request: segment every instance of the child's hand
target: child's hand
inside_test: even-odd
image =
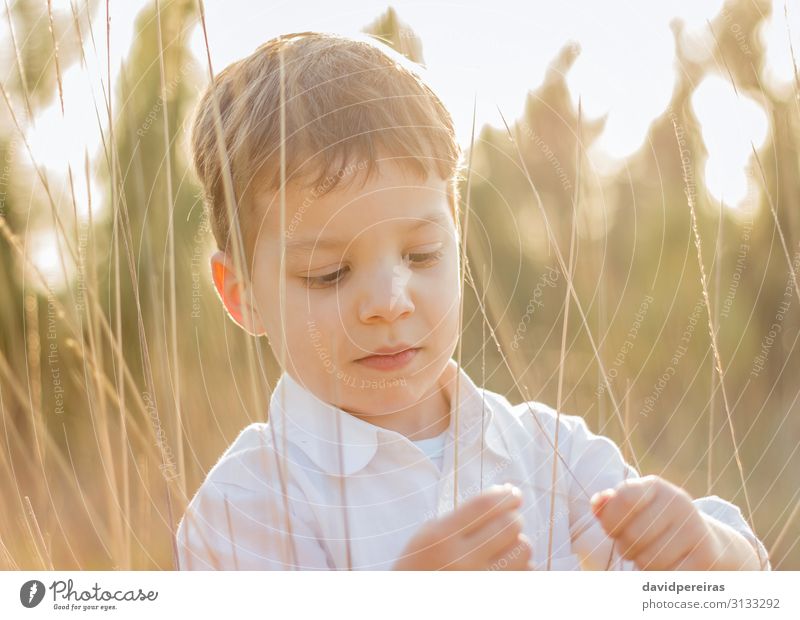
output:
[[[615,540],[622,557],[633,561],[641,570],[699,570],[724,569],[731,565],[742,569],[742,563],[752,560],[753,552],[748,543],[735,531],[704,516],[693,503],[688,493],[681,488],[657,476],[647,476],[623,482],[615,488],[596,493],[592,498],[592,508],[607,534]]]
[[[522,502],[520,490],[510,485],[492,487],[483,493],[466,501],[453,511],[443,517],[425,523],[412,538],[394,566],[394,570],[527,570],[532,551],[530,542],[522,532],[523,519],[518,510]]]

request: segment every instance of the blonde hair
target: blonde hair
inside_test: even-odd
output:
[[[234,193],[236,225],[240,226],[246,255],[252,257],[254,197],[266,190],[278,190],[281,182],[280,157],[280,63],[283,55],[284,85],[286,182],[333,190],[344,176],[336,173],[358,161],[358,169],[366,168],[366,177],[372,174],[378,155],[390,157],[425,178],[433,171],[448,184],[452,208],[457,212],[457,180],[461,156],[451,117],[441,100],[421,78],[419,67],[376,40],[313,32],[287,34],[267,41],[249,56],[226,67],[213,80],[200,99],[194,119],[191,142],[195,170],[201,182],[218,249],[228,251],[232,233],[223,177],[227,159]],[[219,122],[224,142],[224,152],[218,144]]]

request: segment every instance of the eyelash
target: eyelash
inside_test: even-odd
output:
[[[322,276],[305,277],[300,278],[306,288],[326,288],[338,283],[349,268],[344,267],[336,271]],[[422,257],[421,261],[415,262],[415,266],[424,268],[434,264],[444,255],[441,249],[433,252],[421,253],[409,253],[407,257]],[[334,279],[328,280],[325,278],[330,278],[334,276],[339,276]]]

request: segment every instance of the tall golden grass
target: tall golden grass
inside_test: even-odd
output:
[[[13,154],[14,175],[7,180],[0,215],[0,271],[7,294],[0,302],[0,403],[3,445],[0,449],[0,566],[11,569],[175,568],[175,527],[189,499],[215,460],[246,423],[265,420],[267,400],[287,354],[243,333],[228,320],[207,279],[208,223],[186,161],[184,126],[196,92],[214,73],[203,2],[155,0],[139,17],[138,36],[117,84],[112,84],[110,52],[113,27],[105,4],[105,41],[94,34],[89,3],[61,17],[47,4],[46,61],[27,61],[38,30],[17,35],[15,11],[30,10],[32,5],[5,5],[15,66],[1,89],[9,123],[0,126],[2,151]],[[499,111],[502,128],[473,128],[461,194],[462,302],[457,360],[473,377],[515,401],[545,400],[561,411],[583,414],[593,429],[613,437],[639,472],[661,474],[697,495],[714,493],[743,505],[745,516],[768,546],[773,568],[800,568],[800,486],[798,482],[800,431],[795,383],[800,296],[796,273],[798,249],[800,80],[790,98],[762,94],[773,127],[770,145],[753,153],[754,176],[760,187],[744,271],[735,271],[745,224],[728,209],[711,201],[702,187],[703,144],[687,101],[698,76],[687,70],[679,78],[670,112],[655,120],[646,145],[616,176],[601,176],[586,153],[600,126],[570,104],[563,75],[572,63],[568,54],[555,60],[550,78],[530,96],[524,118],[510,121]],[[94,103],[103,143],[97,158],[86,154],[83,172],[65,170],[65,187],[59,187],[36,160],[25,133],[42,103],[57,96],[64,113],[63,69],[69,62],[86,62],[85,47],[106,55],[103,101]],[[708,68],[728,76],[737,94],[761,91],[757,61],[740,57],[721,17],[708,24],[717,49]],[[697,326],[652,414],[642,408],[673,356],[676,335],[686,328],[696,299],[701,299],[704,331]],[[788,289],[793,300],[781,319],[783,328],[758,373],[752,370],[780,298]],[[58,274],[44,274],[30,249],[42,229],[55,233]],[[537,278],[547,265],[559,275],[523,333],[519,328]],[[564,158],[560,173],[522,129],[524,123],[543,132],[542,143]],[[199,62],[190,59],[185,40],[196,25],[202,30],[206,54]],[[401,40],[397,15],[390,11],[374,25],[389,40]],[[725,4],[754,33],[758,20],[746,1]],[[655,298],[619,364],[644,293]],[[234,236],[234,265],[244,275],[248,270],[240,237]],[[737,272],[739,284],[724,319],[719,308]],[[229,171],[223,177],[231,221],[236,203]],[[681,165],[681,137],[691,152],[690,170]],[[78,182],[87,188],[87,204],[75,198]],[[103,197],[91,196],[91,180],[101,181]],[[281,226],[286,228],[286,194],[281,191]],[[557,184],[563,171],[571,181],[568,192]],[[697,192],[690,191],[688,177],[696,171]],[[285,482],[288,463],[275,463]]]

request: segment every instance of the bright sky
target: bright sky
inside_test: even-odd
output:
[[[665,110],[672,90],[676,68],[671,20],[682,18],[700,53],[712,44],[705,23],[720,11],[724,0],[677,0],[645,4],[632,0],[573,0],[549,1],[469,0],[459,3],[394,1],[399,17],[421,37],[430,80],[453,113],[461,142],[468,145],[474,96],[478,100],[477,122],[501,126],[497,106],[509,119],[520,116],[527,92],[541,84],[547,65],[564,45],[577,41],[583,50],[567,78],[573,101],[582,98],[586,117],[608,116],[606,128],[597,145],[597,154],[621,159],[641,147],[651,121]],[[296,1],[209,0],[205,3],[211,50],[215,71],[253,51],[260,43],[279,33],[304,30],[358,31],[387,8],[383,0]],[[82,181],[84,151],[96,156],[100,141],[92,96],[104,112],[98,81],[105,78],[105,7],[103,2],[94,19],[99,60],[86,37],[87,69],[75,64],[64,73],[65,117],[57,102],[39,114],[28,134],[37,161],[51,170],[51,179],[66,172],[67,161]],[[707,178],[712,195],[734,206],[746,196],[748,184],[744,171],[752,143],[758,148],[767,137],[767,118],[757,102],[737,97],[725,80],[710,76],[699,88],[693,100],[709,153]],[[793,78],[783,0],[774,0],[773,16],[762,32],[768,51],[767,77],[770,88],[788,88]],[[130,47],[135,16],[147,2],[143,0],[111,1],[112,81]],[[791,2],[790,23],[796,54],[800,49],[800,7]],[[200,59],[206,54],[199,25],[190,36],[191,48]],[[53,0],[54,9],[69,10],[69,0]],[[78,195],[82,202],[86,192],[79,182]],[[5,29],[0,40],[8,40]]]

